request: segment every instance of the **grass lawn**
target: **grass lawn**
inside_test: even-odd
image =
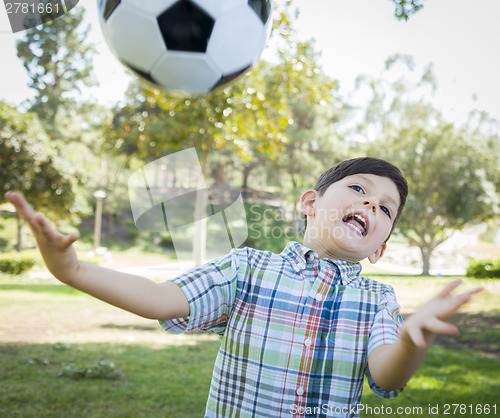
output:
[[[0,417],[173,417],[186,418],[203,416],[213,365],[218,347],[218,337],[205,335],[171,336],[163,332],[155,322],[135,317],[62,285],[52,284],[28,284],[27,280],[0,281],[0,369],[1,392],[0,399]],[[492,405],[496,405],[496,414],[500,416],[500,281],[483,282],[486,288],[455,320],[462,329],[459,338],[439,338],[429,352],[426,362],[399,397],[393,400],[380,399],[366,386],[362,403],[369,411],[360,416],[373,417],[386,415],[389,407],[394,417],[446,416],[446,404],[450,416],[495,416]],[[449,279],[381,276],[375,279],[394,285],[406,315]],[[491,407],[489,415],[476,413],[477,406],[487,404]],[[456,407],[451,404],[467,405],[464,413]],[[465,286],[473,286],[474,282],[466,279]]]
[[[146,344],[113,344],[109,343],[65,344],[8,344],[0,347],[3,386],[0,404],[0,416],[45,417],[201,417],[203,413],[213,365],[218,347],[217,341],[199,341],[192,345],[178,346],[150,347]],[[83,377],[82,370],[94,370],[94,377]]]

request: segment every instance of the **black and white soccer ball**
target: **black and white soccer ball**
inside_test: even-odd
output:
[[[102,31],[109,47],[121,62],[140,76],[170,91],[196,95],[203,94],[234,79],[245,72],[258,61],[268,39],[272,22],[272,0],[97,0]]]

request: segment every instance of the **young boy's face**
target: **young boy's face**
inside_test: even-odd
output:
[[[383,254],[385,250],[385,242],[389,235],[400,204],[399,194],[396,185],[390,178],[371,174],[356,174],[344,178],[330,185],[321,197],[316,190],[309,190],[302,195],[301,202],[301,209],[307,216],[307,227],[304,239],[304,244],[318,252],[321,257],[357,262],[367,257],[374,264]]]

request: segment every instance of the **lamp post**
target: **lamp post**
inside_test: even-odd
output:
[[[105,192],[101,190],[98,190],[93,194],[96,199],[95,225],[94,226],[94,253],[99,248],[100,244],[101,230],[102,214],[102,210],[103,200],[106,196]]]

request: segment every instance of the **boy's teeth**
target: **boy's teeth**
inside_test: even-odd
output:
[[[349,223],[346,224],[348,225],[353,229],[354,229],[360,233],[362,236],[364,233],[360,228],[353,224]]]
[[[359,232],[360,235],[365,236],[366,232],[366,223],[365,219],[361,216],[356,214],[352,215],[349,215],[344,218],[344,222],[351,228],[356,231]]]
[[[358,215],[353,215],[353,218],[357,220],[359,222],[364,226],[366,224],[365,219]]]

